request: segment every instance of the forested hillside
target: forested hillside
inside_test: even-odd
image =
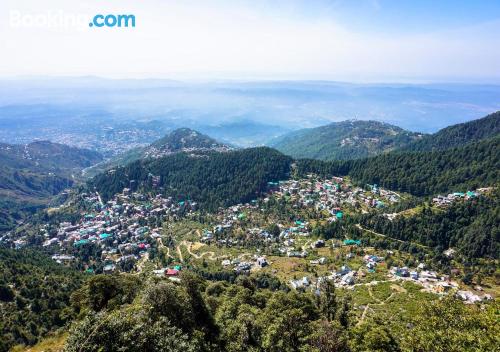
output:
[[[221,153],[212,152],[202,155],[191,156],[185,153],[181,153],[155,159],[137,161],[127,165],[97,176],[90,182],[91,186],[96,188],[101,194],[106,199],[130,186],[132,180],[139,187],[147,191],[152,191],[171,196],[180,201],[189,200],[199,202],[208,209],[215,209],[219,207],[252,200],[261,192],[265,190],[268,182],[286,178],[289,172],[292,159],[270,148],[253,148],[243,150]],[[149,181],[153,176],[159,176],[159,181],[155,188]]]
[[[437,210],[427,206],[421,212],[414,216],[399,216],[392,221],[381,215],[374,216],[366,215],[362,221],[365,226],[375,231],[400,240],[419,243],[432,248],[437,248],[436,252],[440,253],[449,248],[458,250],[457,255],[463,256],[467,261],[477,258],[485,258],[498,259],[500,254],[499,242],[500,232],[500,193],[497,189],[490,195],[464,202],[458,202],[443,210]]]
[[[48,332],[63,326],[75,317],[69,306],[70,296],[73,291],[79,287],[83,279],[82,274],[57,264],[45,254],[34,250],[13,250],[0,248],[0,351],[7,351],[13,344],[32,344]]]
[[[308,158],[324,160],[344,160],[362,158],[376,155],[400,148],[420,138],[421,134],[406,131],[396,126],[376,121],[366,121],[348,120],[314,128],[295,131],[271,141],[269,145],[288,155],[298,158]]]
[[[102,156],[98,153],[88,150],[80,149],[60,144],[43,141],[22,145],[0,144],[0,231],[6,230],[12,227],[14,223],[38,207],[46,205],[49,199],[66,188],[71,187],[78,178],[81,170],[102,160]]]
[[[114,351],[265,351],[269,352],[296,351],[318,352],[323,351],[345,352],[380,351],[490,351],[495,348],[497,328],[494,323],[496,304],[481,310],[475,306],[467,306],[450,298],[430,302],[420,307],[410,320],[404,320],[398,315],[388,320],[367,320],[361,324],[356,324],[350,296],[335,288],[331,282],[325,280],[314,293],[282,290],[278,287],[264,288],[263,283],[273,278],[266,275],[253,275],[249,277],[240,277],[233,285],[226,282],[208,282],[189,272],[183,272],[179,284],[160,279],[141,281],[139,277],[130,275],[114,276],[98,276],[88,281],[74,296],[73,305],[84,318],[72,326],[66,347],[67,352]]]
[[[447,127],[431,135],[426,135],[421,139],[401,148],[402,150],[409,151],[424,151],[441,150],[463,146],[466,144],[493,137],[500,134],[500,110],[483,118]]]
[[[130,150],[92,168],[86,171],[86,175],[90,177],[94,176],[113,167],[117,167],[126,165],[137,160],[148,158],[156,158],[180,152],[195,152],[218,151],[225,151],[231,148],[206,135],[188,128],[179,128],[169,133],[148,146],[136,148]]]
[[[427,196],[442,192],[462,191],[476,188],[497,185],[500,179],[500,136],[491,139],[444,151],[424,152],[408,152],[404,153],[396,152],[365,159],[327,162],[307,159],[297,161],[297,170],[300,175],[312,172],[324,175],[349,175],[357,182],[361,184],[377,184],[388,189],[410,193],[417,196]]]

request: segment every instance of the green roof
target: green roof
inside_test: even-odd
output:
[[[75,246],[79,246],[85,244],[87,244],[89,241],[86,239],[82,239],[80,240],[75,242],[74,245]]]
[[[348,239],[343,241],[344,245],[360,245],[361,243],[361,241],[360,240],[356,240]]]
[[[100,239],[104,239],[114,236],[111,234],[107,233],[103,233],[99,235]]]

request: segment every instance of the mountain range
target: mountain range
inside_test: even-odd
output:
[[[35,209],[48,203],[50,198],[83,179],[81,170],[86,178],[97,176],[92,182],[109,196],[127,186],[131,180],[145,181],[149,173],[161,177],[162,187],[169,187],[176,196],[202,200],[211,206],[251,199],[249,195],[261,192],[265,183],[283,177],[292,162],[291,158],[280,157],[271,149],[242,150],[235,154],[233,148],[206,135],[188,128],[181,128],[171,132],[146,147],[134,148],[105,162],[99,153],[44,141],[21,145],[0,144],[0,195],[2,199],[1,229],[7,229],[24,216],[16,210]],[[376,183],[388,188],[423,196],[470,186],[493,185],[498,179],[499,161],[498,140],[500,112],[496,112],[480,119],[448,127],[430,135],[413,133],[392,125],[373,121],[346,121],[327,125],[323,127],[293,132],[270,143],[280,151],[293,157],[332,161],[326,164],[316,160],[302,160],[297,163],[299,171],[346,175],[361,183]],[[231,184],[218,172],[227,173],[240,182],[238,187]],[[276,160],[280,171],[273,170],[269,160]],[[236,159],[243,167],[231,169]],[[256,164],[246,161],[246,153]],[[112,176],[105,170],[116,169]],[[248,189],[241,194],[237,187]],[[215,194],[207,196],[215,188]],[[231,196],[231,192],[242,196]]]

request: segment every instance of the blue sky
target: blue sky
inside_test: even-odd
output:
[[[319,79],[368,82],[374,81],[427,82],[477,82],[500,83],[500,1],[360,0],[272,0],[186,0],[182,1],[164,0],[72,0],[1,0],[0,10],[0,50],[3,54],[0,67],[0,76],[39,75],[96,75],[110,77],[152,77],[198,79],[230,78],[239,79]],[[97,13],[131,13],[137,16],[137,27],[132,29],[88,28],[89,19]],[[80,19],[73,25],[20,25],[12,19],[46,16],[55,13]]]
[[[396,31],[403,33],[415,33],[464,27],[492,21],[498,21],[500,17],[500,1],[490,0],[475,1],[427,0],[357,0],[353,1],[343,0],[320,1],[296,1],[296,14],[302,13],[310,19],[317,17],[328,17],[349,28],[361,31],[371,31],[389,33]]]

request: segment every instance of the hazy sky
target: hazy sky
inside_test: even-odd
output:
[[[354,81],[452,81],[500,83],[500,0],[456,1],[396,0],[278,1],[144,0],[0,0],[0,76],[41,75],[96,75],[110,77],[123,77],[275,79],[320,79]],[[93,16],[99,14],[132,14],[136,16],[136,28],[90,28],[88,24]],[[33,17],[38,23],[30,26]]]

